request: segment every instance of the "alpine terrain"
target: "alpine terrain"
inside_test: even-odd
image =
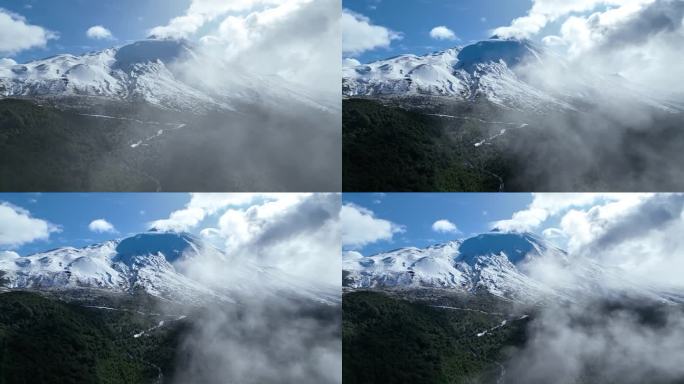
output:
[[[605,188],[612,190],[659,190],[681,186],[678,181],[658,176],[663,173],[664,162],[682,158],[671,141],[681,144],[682,140],[676,129],[684,119],[684,104],[676,88],[667,96],[617,74],[588,73],[574,69],[571,63],[528,40],[494,36],[487,40],[422,56],[405,55],[343,69],[343,154],[345,191],[364,190],[426,191],[435,190],[468,191],[578,191]]]
[[[212,349],[229,334],[232,344],[251,343],[267,360],[274,359],[274,365],[287,364],[288,358],[272,356],[284,352],[288,347],[266,347],[271,339],[287,331],[293,338],[298,323],[311,334],[293,342],[305,343],[313,348],[326,348],[330,340],[339,340],[339,293],[333,289],[328,290],[310,286],[282,271],[234,259],[191,234],[152,231],[81,248],[62,248],[24,257],[11,253],[0,253],[0,383],[47,382],[169,383],[186,382],[196,361],[212,356]],[[222,281],[202,279],[196,270],[210,260],[226,266],[227,273]],[[215,383],[213,376],[219,368],[205,367],[191,379]],[[213,338],[216,344],[210,348],[195,342],[206,338]],[[260,382],[278,382],[269,377],[254,376]]]
[[[500,232],[496,231],[425,248],[404,248],[370,256],[363,256],[356,252],[346,252],[343,261],[343,312],[343,375],[345,382],[356,383],[378,382],[413,383],[490,383],[547,382],[553,373],[543,370],[544,366],[572,364],[568,361],[545,360],[552,356],[535,356],[534,362],[540,366],[530,367],[525,357],[535,348],[551,348],[539,335],[568,343],[562,336],[582,330],[597,337],[602,335],[604,322],[614,329],[620,321],[635,319],[639,334],[669,329],[671,319],[681,319],[684,314],[684,298],[683,294],[648,287],[625,278],[618,269],[572,256],[532,233]],[[566,383],[609,383],[616,362],[595,360],[591,363],[579,362],[573,368],[582,373],[577,377],[561,376]],[[664,370],[653,372],[652,383],[681,383],[682,376],[668,376]],[[539,271],[550,271],[553,265],[560,275],[549,280]],[[631,382],[646,382],[633,377]]]
[[[158,191],[184,190],[333,190],[339,183],[328,175],[340,165],[330,153],[339,147],[335,128],[339,118],[339,103],[317,94],[312,94],[278,76],[258,76],[218,60],[209,61],[190,41],[151,38],[119,47],[79,55],[64,54],[22,64],[6,60],[0,63],[0,190],[85,191],[89,190]],[[229,74],[218,79],[205,74],[202,69],[209,65],[213,73]]]

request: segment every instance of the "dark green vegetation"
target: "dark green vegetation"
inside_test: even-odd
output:
[[[395,383],[494,383],[504,372],[500,362],[506,360],[507,347],[523,345],[526,338],[525,330],[528,319],[511,313],[511,309],[486,294],[476,296],[440,295],[433,296],[426,291],[423,297],[408,294],[369,292],[354,292],[343,295],[343,380],[344,384]],[[502,320],[509,320],[508,325],[492,331],[481,337],[476,334],[501,324]],[[437,305],[478,310],[440,309]]]
[[[238,107],[239,112],[217,111],[197,115],[160,110],[144,103],[131,104],[75,98],[54,104],[49,100],[0,99],[0,191],[193,191],[202,192],[225,191],[288,191],[297,190],[338,191],[340,162],[339,114],[284,105],[279,107],[246,105]]]
[[[684,378],[677,359],[682,341],[681,329],[684,306],[636,297],[593,298],[583,301],[562,303],[555,300],[524,307],[482,292],[471,295],[446,290],[423,289],[417,290],[352,291],[343,295],[343,383],[541,383],[607,384],[611,383],[658,384],[684,384]]]
[[[439,99],[414,98],[397,100],[348,99],[343,101],[343,186],[345,191],[521,191],[556,192],[609,190],[614,191],[655,191],[684,189],[684,135],[681,130],[684,117],[681,113],[659,110],[645,106],[612,106],[581,105],[581,111],[559,111],[534,114],[504,110],[483,100],[455,103]],[[507,132],[499,136],[503,128]]]
[[[156,315],[145,315],[132,310],[110,310],[86,307],[83,303],[69,303],[53,297],[27,292],[0,293],[0,384],[57,383],[152,383],[173,375],[177,344],[188,325],[183,321],[172,321],[168,318],[165,326],[138,338],[132,336],[156,325],[163,317]],[[130,304],[139,300],[131,298],[125,301]]]
[[[497,153],[486,148],[476,148],[473,144],[480,141],[485,132],[476,121],[461,120],[447,121],[441,117],[428,115],[420,111],[411,111],[397,107],[385,106],[375,101],[356,99],[343,101],[343,187],[345,191],[464,191],[499,190],[501,182],[498,177],[508,172],[505,164]]]

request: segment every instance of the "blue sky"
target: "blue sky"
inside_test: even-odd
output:
[[[49,40],[46,46],[24,50],[17,54],[1,55],[12,58],[18,62],[24,62],[61,53],[78,54],[124,44],[128,42],[143,39],[151,28],[168,23],[171,18],[183,14],[190,4],[190,0],[0,0],[0,7],[26,19],[26,23],[39,26],[58,34],[58,38]],[[102,25],[111,31],[116,40],[95,40],[86,36],[86,31],[94,25]]]
[[[422,54],[488,38],[494,28],[509,24],[514,18],[525,15],[530,6],[530,1],[526,0],[368,0],[343,0],[343,7],[370,18],[372,24],[384,26],[403,35],[402,39],[393,42],[389,48],[380,48],[355,56],[363,63],[406,53]],[[434,27],[443,25],[452,30],[459,39],[454,41],[436,40],[430,37],[430,32]]]
[[[64,246],[80,247],[103,241],[122,237],[147,230],[151,221],[169,217],[169,213],[184,207],[190,200],[190,194],[148,194],[102,193],[86,194],[72,193],[51,193],[47,194],[0,194],[0,203],[5,202],[30,212],[31,217],[49,222],[59,227],[59,231],[51,233],[48,240],[38,240],[11,249],[22,255],[26,255]],[[105,219],[115,227],[117,233],[95,233],[89,229],[89,224],[96,219]]]
[[[493,221],[510,219],[515,212],[525,209],[533,200],[532,194],[508,194],[430,193],[353,194],[345,193],[342,200],[346,204],[353,204],[373,211],[376,218],[390,221],[404,227],[404,232],[395,234],[392,240],[381,240],[356,249],[366,256],[396,248],[408,246],[422,247],[489,231]],[[433,223],[439,220],[448,220],[458,227],[459,233],[437,233],[432,228]]]
[[[0,258],[7,254],[24,256],[64,247],[83,247],[109,240],[117,240],[155,228],[161,231],[189,232],[238,259],[251,260],[265,266],[272,266],[309,281],[330,284],[340,284],[340,253],[339,220],[340,194],[290,193],[210,193],[188,194],[158,193],[76,193],[12,194],[0,193]]]

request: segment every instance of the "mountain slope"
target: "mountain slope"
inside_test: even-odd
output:
[[[202,112],[212,108],[224,108],[228,107],[205,92],[183,82],[172,69],[172,64],[177,61],[188,60],[194,55],[188,43],[183,41],[165,40],[144,40],[118,48],[113,48],[78,56],[64,54],[23,64],[0,67],[0,95],[8,97],[49,97],[88,96],[128,102],[143,101],[167,109]]]
[[[466,239],[437,245],[422,249],[416,248],[405,248],[366,257],[350,251],[343,258],[344,285],[351,288],[397,288],[404,289],[437,288],[450,289],[460,292],[475,293],[484,291],[499,297],[526,302],[535,302],[548,299],[559,299],[571,301],[584,295],[601,292],[604,297],[614,297],[633,296],[665,302],[672,301],[670,296],[627,280],[615,269],[606,267],[590,260],[570,260],[566,253],[533,234],[490,232]],[[546,267],[561,268],[565,274],[562,279],[547,281],[534,272],[539,268]]]
[[[430,104],[462,102],[472,102],[484,99],[505,110],[513,110],[531,113],[569,112],[587,109],[587,100],[597,99],[617,108],[632,104],[641,108],[652,108],[670,113],[684,111],[684,104],[676,102],[677,92],[670,95],[660,95],[643,84],[636,84],[620,75],[576,72],[565,81],[549,80],[545,70],[559,77],[572,70],[571,64],[528,40],[493,38],[462,47],[453,48],[421,56],[405,55],[343,69],[343,94],[347,97],[364,97],[388,99],[400,102],[405,98],[410,98],[401,105],[417,107],[421,104],[415,98],[433,97],[439,99],[426,102]]]
[[[0,382],[8,384],[30,383],[96,383],[151,383],[158,379],[162,371],[168,375],[173,374],[177,344],[181,344],[179,334],[185,326],[182,321],[167,321],[165,327],[146,337],[144,341],[131,336],[141,329],[147,329],[159,323],[160,315],[150,315],[133,311],[120,311],[91,308],[34,293],[24,292],[0,293]]]
[[[267,297],[280,295],[326,303],[340,302],[337,295],[310,286],[274,268],[262,267],[243,260],[236,260],[192,235],[184,233],[148,232],[117,240],[81,248],[62,248],[24,257],[14,257],[10,253],[0,258],[0,269],[3,273],[3,284],[6,288],[15,289],[58,291],[85,289],[97,289],[117,293],[131,293],[142,291],[158,298],[186,303],[201,303],[215,300],[234,303],[242,297],[262,295]],[[220,286],[198,280],[190,270],[196,265],[210,260],[224,264],[230,268],[230,274]]]
[[[481,97],[501,107],[527,110],[541,110],[548,108],[573,109],[570,105],[550,94],[525,82],[514,70],[518,64],[541,61],[541,50],[527,40],[500,39],[494,38],[461,48],[455,48],[422,56],[405,55],[354,67],[346,67],[343,72],[343,94],[348,97],[381,97],[440,96],[459,101],[474,101]]]
[[[338,105],[315,95],[309,95],[279,76],[271,78],[244,73],[217,61],[209,63],[200,58],[191,42],[184,40],[160,39],[147,39],[119,47],[79,55],[63,54],[22,64],[0,62],[0,97],[18,97],[55,100],[67,98],[80,98],[82,103],[93,104],[92,99],[134,103],[142,101],[163,109],[201,114],[212,111],[234,111],[242,104],[266,104],[274,108],[282,107],[283,101],[296,102],[328,113],[340,110]],[[224,71],[230,75],[223,79],[224,84],[214,80],[198,81],[200,68],[205,65],[222,66]],[[73,100],[61,101],[60,105],[73,106]]]

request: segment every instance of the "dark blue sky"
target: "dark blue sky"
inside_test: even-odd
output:
[[[382,48],[367,52],[357,57],[363,63],[405,53],[422,54],[488,38],[492,29],[509,24],[515,18],[526,14],[532,3],[528,0],[343,0],[343,7],[354,12],[361,14],[371,19],[372,24],[383,26],[403,35],[401,40],[395,40],[389,49]],[[451,41],[440,41],[431,38],[429,34],[433,27],[445,25],[454,32],[461,40]]]
[[[408,193],[366,194],[344,193],[342,202],[353,204],[373,211],[376,218],[387,220],[404,227],[406,232],[395,234],[392,241],[380,241],[367,245],[359,250],[364,256],[406,246],[424,247],[430,245],[486,232],[492,229],[491,222],[510,219],[515,212],[526,208],[533,200],[533,195],[510,193],[501,194],[475,193]],[[448,220],[458,226],[459,234],[439,233],[432,230],[432,224],[438,220]]]
[[[30,212],[31,217],[49,222],[59,227],[60,231],[51,234],[48,240],[37,240],[13,249],[21,255],[25,255],[65,246],[81,247],[95,243],[146,231],[149,227],[149,223],[155,220],[168,218],[170,213],[184,207],[190,200],[190,194],[156,193],[131,194],[127,193],[56,193],[30,194],[0,194],[0,203],[9,203],[14,206]],[[118,233],[97,233],[90,231],[88,227],[91,221],[103,218],[113,225]]]
[[[167,24],[170,19],[183,14],[190,4],[190,0],[0,0],[0,7],[25,18],[28,24],[40,26],[58,34],[60,38],[50,40],[45,48],[33,48],[14,55],[7,55],[20,63],[62,53],[77,54],[94,50],[98,50],[145,38],[149,30],[154,27]],[[87,29],[95,25],[102,25],[111,31],[116,40],[94,40],[86,36]]]

